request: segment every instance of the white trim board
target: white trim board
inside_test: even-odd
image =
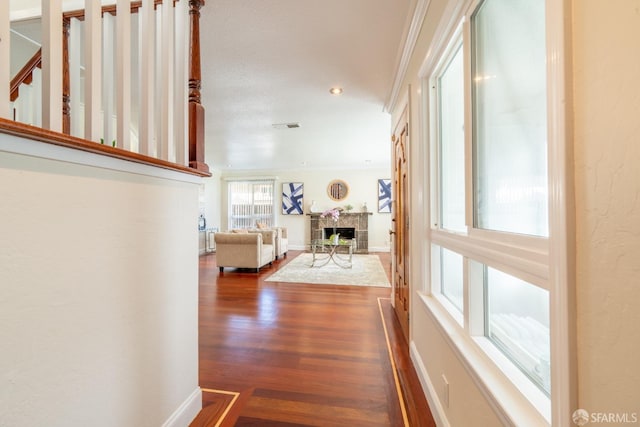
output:
[[[162,427],[181,427],[188,426],[202,409],[202,391],[198,386],[162,425]]]
[[[438,396],[435,388],[421,359],[414,341],[411,341],[410,348],[410,356],[415,368],[424,393],[426,397],[436,425],[440,427],[449,427],[450,425],[445,412]]]
[[[198,184],[202,183],[202,177],[162,168],[97,154],[51,144],[44,143],[27,138],[8,134],[0,134],[0,153],[4,152],[64,162],[103,169],[177,181]]]

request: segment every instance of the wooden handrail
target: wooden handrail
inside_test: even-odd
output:
[[[84,20],[85,14],[84,8],[79,10],[69,11],[63,13],[63,18],[68,19],[75,18],[80,20]],[[102,6],[102,15],[108,13],[112,15],[116,15],[116,4],[110,5]],[[131,3],[131,13],[137,13],[142,6],[142,1],[136,1]],[[154,0],[154,8],[163,3],[163,0]],[[179,0],[174,0],[174,4]]]
[[[27,62],[10,82],[10,101],[13,102],[18,98],[19,94],[19,89],[20,85],[24,83],[28,84],[32,82],[33,72],[36,68],[41,68],[42,64],[42,52],[40,48]]]
[[[0,118],[0,134],[6,134],[24,137],[50,144],[79,150],[87,152],[105,155],[111,157],[180,172],[203,177],[210,177],[211,173],[164,160],[117,148],[53,131],[2,118]]]

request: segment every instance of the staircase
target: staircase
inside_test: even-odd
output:
[[[119,0],[114,5],[102,6],[100,0],[86,0],[86,9],[62,12],[62,0],[44,1],[42,15],[33,19],[40,21],[42,29],[41,47],[8,82],[0,82],[9,88],[8,108],[0,108],[1,118],[64,134],[134,154],[184,166],[209,176],[209,168],[204,162],[204,109],[200,102],[199,12],[205,0],[146,0],[135,2]],[[2,35],[11,24],[8,14],[0,14],[0,35],[0,40],[6,40]],[[0,58],[10,57],[10,44],[0,42]],[[0,121],[0,130],[12,124]]]

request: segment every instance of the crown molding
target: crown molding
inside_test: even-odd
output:
[[[431,0],[418,0],[412,17],[408,32],[405,39],[401,56],[396,71],[392,88],[384,107],[384,111],[391,113],[396,105],[401,86],[406,74],[410,62],[411,56],[415,47],[421,28],[430,5]]]

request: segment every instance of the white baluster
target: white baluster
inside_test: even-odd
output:
[[[11,76],[10,75],[10,26],[9,1],[0,1],[0,64],[6,64],[0,67],[0,117],[9,119],[13,119],[10,104],[10,94],[9,89]]]
[[[139,54],[140,62],[140,101],[139,124],[139,148],[141,154],[151,155],[152,151],[152,145],[155,135],[154,130],[155,126],[154,113],[154,108],[155,104],[154,93],[155,80],[154,69],[155,24],[154,17],[154,0],[142,0],[142,6],[139,11],[140,17],[139,33],[140,35],[139,42],[140,50]]]
[[[188,80],[189,54],[189,14],[188,1],[183,0],[175,3],[175,67],[176,65],[175,74],[175,129],[174,133],[175,149],[175,162],[181,165],[187,165],[188,159]]]
[[[81,97],[82,93],[81,68],[81,54],[83,34],[83,26],[82,22],[76,18],[72,18],[70,23],[69,42],[69,61],[70,83],[70,101],[71,123],[71,135],[78,137],[84,137],[84,126],[83,101]]]
[[[38,127],[43,127],[43,114],[44,108],[39,108],[44,105],[43,102],[44,87],[43,80],[43,71],[36,67],[33,72],[32,82],[30,86],[29,109],[29,123]],[[62,105],[61,102],[57,104],[61,112],[62,109]]]
[[[131,150],[131,82],[130,78],[131,74],[131,7],[130,0],[118,0],[116,11],[117,25],[116,52],[117,56],[116,63],[117,67],[116,78],[116,97],[117,127],[116,138],[118,147],[123,148],[127,150]]]
[[[62,45],[63,41],[62,22],[62,0],[42,0],[42,69],[43,73],[42,80],[42,127],[58,132],[62,132]]]
[[[114,124],[115,110],[115,17],[109,13],[103,14],[103,69],[102,86],[103,108],[103,126],[104,144],[111,146],[116,137]]]
[[[102,30],[101,7],[100,0],[85,0],[85,53],[84,57],[85,67],[85,98],[84,102],[85,118],[85,139],[98,142],[102,136],[101,105],[102,41]]]
[[[155,10],[154,18],[155,22],[156,34],[154,50],[155,91],[156,95],[154,113],[154,142],[152,154],[155,157],[160,157],[161,149],[165,136],[162,132],[162,103],[165,101],[162,97],[163,92],[162,83],[162,38],[162,10],[165,4],[158,4]]]
[[[137,13],[131,14],[131,49],[132,53],[131,58],[130,90],[131,94],[130,102],[131,106],[130,148],[131,152],[140,153],[139,144],[140,110],[140,96],[141,92],[140,87],[141,84],[140,79],[140,37],[139,28],[141,20],[141,11],[139,8]]]
[[[174,89],[174,12],[173,0],[163,0],[162,15],[162,47],[161,51],[162,55],[162,103],[161,118],[163,139],[159,157],[165,160],[175,161],[173,153],[175,153],[174,128],[174,100],[175,96]]]

